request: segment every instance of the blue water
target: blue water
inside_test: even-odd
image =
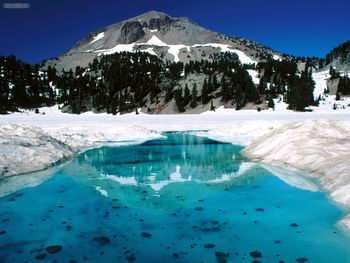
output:
[[[350,239],[334,225],[343,216],[343,212],[331,203],[323,193],[306,191],[289,186],[255,163],[241,155],[242,148],[234,145],[221,143],[187,134],[166,134],[167,138],[148,142],[141,145],[120,147],[106,147],[87,151],[65,165],[62,170],[40,185],[15,192],[0,199],[0,262],[200,262],[350,262]],[[46,250],[47,246],[60,246],[56,251]]]

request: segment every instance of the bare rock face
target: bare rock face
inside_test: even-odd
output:
[[[131,22],[127,22],[122,26],[120,36],[120,43],[124,44],[128,44],[133,43],[141,38],[145,35],[145,33],[141,24],[139,21],[129,21]]]
[[[339,78],[331,80],[329,78],[327,81],[327,86],[329,90],[329,94],[332,95],[336,95],[339,83]]]
[[[148,28],[151,30],[159,30],[164,27],[170,26],[172,22],[172,19],[170,17],[166,16],[163,17],[165,18],[151,18],[149,21]]]

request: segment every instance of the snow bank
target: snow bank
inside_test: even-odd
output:
[[[23,125],[11,124],[0,124],[0,177],[8,176],[41,170],[49,167],[61,160],[71,156],[77,152],[88,148],[100,146],[107,144],[114,143],[122,144],[141,143],[147,140],[161,137],[161,135],[144,128],[133,125],[118,127],[111,125],[87,126],[72,126],[64,125],[57,127],[50,127],[42,128]]]
[[[230,125],[223,128],[222,127],[210,130],[206,132],[196,132],[195,135],[200,136],[207,137],[217,141],[226,142],[239,145],[246,146],[259,137],[281,126],[284,122],[280,122],[264,121],[255,120],[253,121],[244,121],[236,122]]]
[[[101,125],[79,126],[68,126],[48,127],[44,130],[53,137],[76,150],[83,150],[87,148],[96,147],[108,144],[124,145],[129,144],[142,143],[148,140],[160,138],[162,137],[161,135],[139,126],[133,125],[125,125],[116,127],[115,125],[107,124],[99,124]]]
[[[4,124],[6,125],[0,125],[0,176],[6,176],[23,173],[26,173],[46,168],[62,159],[72,155],[74,151],[71,147],[52,137],[44,133],[40,128],[28,127],[17,125]]]
[[[295,123],[289,123],[275,129],[254,141],[244,150],[245,154],[266,163],[272,163],[292,167],[306,172],[307,175],[317,179],[325,190],[329,192],[332,199],[341,204],[350,205],[350,130],[350,121],[341,121],[319,120],[317,121],[307,121]],[[350,228],[350,214],[341,222]]]

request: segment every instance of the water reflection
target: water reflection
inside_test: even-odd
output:
[[[228,181],[243,174],[248,170],[253,167],[252,163],[240,154],[241,147],[228,144],[219,143],[209,139],[186,134],[167,134],[166,138],[159,140],[150,141],[140,145],[124,147],[106,147],[90,150],[80,155],[73,166],[77,166],[74,170],[82,170],[87,169],[86,165],[90,166],[102,179],[109,179],[124,185],[146,184],[151,186],[155,190],[160,190],[163,186],[173,183],[190,182],[188,181],[207,183],[220,183],[224,181]]]
[[[134,204],[144,207],[168,209],[175,206],[186,206],[198,201],[198,199],[205,198],[212,193],[239,186],[248,184],[269,173],[240,154],[241,147],[230,144],[220,143],[209,139],[187,134],[178,134],[168,133],[165,138],[144,143],[145,144],[123,147],[106,147],[90,150],[80,155],[76,160],[65,167],[63,172],[106,197],[124,200],[124,204]],[[163,196],[161,203],[158,197]]]

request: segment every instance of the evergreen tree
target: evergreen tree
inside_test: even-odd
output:
[[[229,83],[225,80],[227,79],[223,76],[221,80],[221,92],[220,90],[221,100],[224,102],[228,102],[231,98],[232,100],[231,88],[230,90]]]
[[[189,104],[187,103],[190,103],[191,100],[191,96],[190,91],[188,87],[187,83],[186,83],[184,91],[183,105],[185,106]]]
[[[204,83],[202,88],[202,92],[201,99],[203,105],[207,104],[210,100],[208,92],[208,83],[206,79],[205,78]]]
[[[268,96],[268,107],[273,109],[274,111],[275,107],[275,104],[273,99],[272,96]]]
[[[312,78],[312,71],[309,67],[309,63],[307,62],[304,70],[302,73],[300,79],[297,75],[294,76],[293,86],[290,86],[287,93],[287,103],[289,104],[288,108],[292,110],[301,111],[305,111],[305,108],[310,105],[315,105],[313,94],[314,88],[314,82]]]
[[[197,107],[197,100],[198,94],[196,82],[195,84],[194,82],[191,94],[191,98],[190,107],[193,108]]]
[[[211,111],[215,111],[215,106],[213,104],[213,100],[211,100],[210,112]]]
[[[175,92],[174,97],[175,95],[175,101],[179,112],[183,112],[185,111],[184,107],[184,103],[182,95],[182,89],[177,89]]]

